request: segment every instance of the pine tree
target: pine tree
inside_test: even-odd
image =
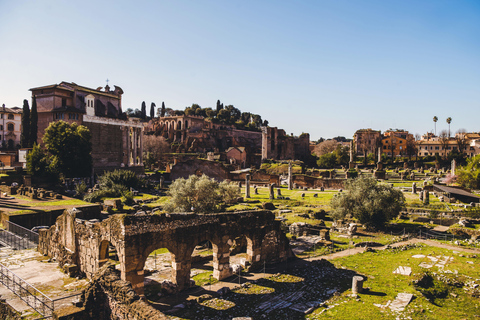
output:
[[[221,107],[220,100],[217,100],[216,109],[217,115],[218,113],[222,108]]]
[[[151,104],[150,113],[150,118],[153,119],[154,119],[155,111],[155,107],[156,107],[155,103],[152,102]]]
[[[33,148],[33,145],[37,143],[38,120],[37,107],[36,99],[35,95],[32,99],[32,106],[30,114],[30,135],[29,146]]]
[[[28,100],[25,99],[23,103],[23,110],[21,123],[22,127],[22,130],[20,139],[20,143],[22,148],[26,148],[30,147],[30,142],[29,142],[31,137],[30,128],[30,109],[29,105]]]
[[[161,112],[160,116],[163,117],[165,116],[165,111],[166,111],[164,102],[162,102]]]

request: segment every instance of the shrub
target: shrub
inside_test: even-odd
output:
[[[140,187],[141,183],[140,179],[136,176],[135,172],[128,170],[115,170],[113,171],[107,172],[103,175],[100,178],[99,184],[102,189],[116,188],[120,185],[128,189],[132,188],[136,188]]]
[[[231,203],[236,198],[240,197],[240,192],[236,184],[223,182],[221,184],[205,175],[200,176],[192,175],[187,179],[181,178],[176,180],[171,184],[167,193],[171,198],[164,208],[168,212],[189,212],[206,213],[218,211],[222,202]]]

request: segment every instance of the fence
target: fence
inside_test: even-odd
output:
[[[444,240],[446,241],[450,239],[450,240],[454,240],[455,238],[456,237],[452,234],[448,234],[436,232],[432,230],[424,231],[423,233],[420,229],[419,235],[418,233],[418,238],[423,239],[435,239]]]
[[[7,220],[5,222],[5,228],[10,232],[18,235],[23,237],[24,238],[28,239],[28,241],[38,244],[39,240],[39,234],[19,225],[14,223]]]
[[[36,244],[28,239],[28,237],[23,237],[3,229],[0,229],[0,243],[4,244],[5,246],[9,246],[13,248],[18,250],[25,249],[29,249],[37,247],[37,244]]]
[[[52,315],[54,308],[54,302],[52,300],[22,279],[2,264],[0,262],[0,282],[4,285],[15,294],[28,305],[43,316],[45,317],[49,317]]]

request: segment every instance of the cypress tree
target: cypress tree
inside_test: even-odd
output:
[[[30,129],[30,109],[29,105],[28,100],[25,99],[23,102],[23,110],[22,117],[21,121],[22,129],[20,140],[20,144],[22,148],[26,148],[30,147],[30,140],[31,136]]]
[[[145,101],[142,102],[141,111],[141,119],[145,120],[146,118],[146,106]]]
[[[152,102],[151,104],[150,113],[150,118],[153,119],[154,119],[155,112],[154,111],[156,110],[154,110],[156,106],[155,103]]]
[[[33,148],[33,145],[37,143],[38,120],[37,107],[36,99],[35,95],[32,99],[32,106],[30,114],[30,137],[29,146]]]
[[[165,110],[166,112],[165,108],[166,110],[164,102],[162,102],[161,112],[160,116],[163,117],[165,116]]]

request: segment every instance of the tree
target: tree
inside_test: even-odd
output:
[[[30,140],[31,136],[30,129],[30,110],[28,102],[29,101],[25,99],[23,102],[23,110],[22,117],[21,121],[22,129],[20,140],[20,144],[22,148],[27,148],[31,147]]]
[[[458,149],[460,153],[464,153],[468,145],[468,143],[466,133],[467,133],[465,129],[459,129],[456,133],[455,138],[457,143]]]
[[[433,118],[435,130],[435,136],[436,134],[436,122],[438,121],[438,117],[436,116],[433,117]]]
[[[151,104],[150,113],[150,117],[153,121],[155,114],[155,107],[156,107],[155,103],[152,102]]]
[[[46,179],[53,183],[57,182],[59,177],[59,171],[57,166],[58,162],[51,156],[46,153],[39,145],[35,144],[32,149],[28,154],[26,159],[27,161],[26,165],[28,174],[42,179]]]
[[[448,137],[450,137],[450,124],[452,120],[451,116],[450,118],[449,116],[446,120],[447,123],[449,127],[448,132]]]
[[[331,206],[333,210],[332,215],[335,219],[343,219],[348,215],[354,217],[368,229],[383,229],[389,220],[397,216],[402,208],[404,207],[405,199],[402,192],[393,188],[391,185],[384,183],[377,183],[376,179],[372,177],[361,177],[354,179],[346,180],[344,192],[335,194],[331,201]]]
[[[167,193],[172,198],[163,208],[168,212],[186,212],[207,213],[218,211],[221,203],[226,201],[231,202],[240,196],[240,191],[237,184],[231,183],[224,183],[220,186],[218,182],[205,175],[200,176],[192,175],[187,179],[181,178],[177,179],[171,184]]]
[[[223,104],[220,103],[220,100],[217,100],[216,107],[216,113],[218,114],[220,110],[224,109],[223,108]]]
[[[418,151],[417,149],[417,145],[415,139],[412,135],[408,135],[406,141],[406,152],[409,159],[410,160],[411,160],[411,156],[414,155],[416,156]]]
[[[439,135],[439,140],[441,144],[442,150],[444,150],[444,156],[446,160],[447,155],[448,151],[447,153],[449,138],[448,134],[446,130],[442,130]]]
[[[163,117],[165,116],[165,113],[166,111],[164,102],[162,102],[162,104],[160,116]]]
[[[457,182],[463,187],[474,189],[480,189],[480,155],[477,155],[468,159],[467,160],[467,165],[463,167],[459,167],[456,171],[457,175]]]
[[[319,156],[319,157],[317,161],[317,165],[319,168],[323,168],[327,169],[330,168],[334,168],[337,163],[337,159],[336,154],[332,152],[333,153],[329,153]]]
[[[35,95],[32,99],[32,106],[30,114],[30,137],[29,142],[30,146],[32,146],[37,143],[38,123],[38,118],[37,107],[36,98]]]
[[[314,153],[318,156],[321,156],[325,154],[333,152],[336,148],[338,144],[339,143],[335,140],[327,140],[315,145],[314,149]]]
[[[147,119],[146,118],[146,105],[145,101],[143,101],[141,107],[141,114],[140,118],[143,120]]]
[[[61,120],[50,124],[44,132],[43,142],[48,153],[53,156],[58,163],[59,171],[66,177],[83,177],[90,176],[92,167],[92,160],[91,153],[92,149],[91,138],[91,133],[87,127],[75,123],[69,124]]]

